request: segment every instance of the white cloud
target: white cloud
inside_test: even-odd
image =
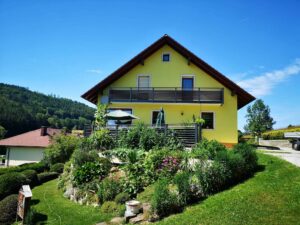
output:
[[[264,73],[261,75],[251,78],[239,81],[238,84],[242,87],[247,90],[256,97],[258,97],[270,94],[275,86],[284,81],[291,76],[295,75],[300,74],[300,59],[296,59],[294,63],[282,69]]]
[[[99,74],[103,72],[99,69],[89,69],[85,71],[89,73],[94,73]]]

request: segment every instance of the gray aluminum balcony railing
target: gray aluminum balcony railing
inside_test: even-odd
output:
[[[109,102],[154,102],[177,103],[196,103],[219,104],[224,104],[224,88],[196,88],[187,90],[180,88],[170,87],[162,88],[164,87],[144,88],[109,88]]]

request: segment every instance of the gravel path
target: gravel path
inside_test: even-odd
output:
[[[276,150],[271,150],[259,149],[262,150],[264,153],[279,157],[299,167],[300,167],[300,151],[298,151],[288,148],[282,148],[284,149]]]

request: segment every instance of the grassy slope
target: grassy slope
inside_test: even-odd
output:
[[[161,224],[186,224],[211,224],[209,225],[226,224],[230,225],[241,224],[254,225],[273,224],[300,224],[300,169],[291,164],[277,158],[259,153],[260,164],[265,165],[264,171],[258,173],[252,178],[247,181],[228,190],[210,197],[202,202],[193,206],[187,208],[183,213],[171,216],[158,223]],[[66,225],[87,224],[94,224],[97,222],[110,219],[110,216],[101,214],[99,208],[78,205],[62,197],[62,193],[56,189],[56,179],[33,189],[33,202],[40,201],[34,206],[38,212],[48,216],[47,220],[47,224],[62,224]],[[144,194],[139,196],[142,200],[150,197]],[[148,190],[151,192],[152,188]]]
[[[33,197],[32,202],[33,206],[40,215],[41,218],[47,216],[47,218],[44,218],[46,224],[51,224],[74,225],[90,225],[95,224],[100,221],[104,221],[110,219],[110,215],[104,215],[100,213],[100,209],[90,206],[82,206],[70,201],[62,196],[62,192],[57,189],[57,180],[53,180],[44,184],[33,189]]]
[[[255,225],[260,224],[300,224],[300,169],[291,164],[277,158],[270,156],[259,154],[259,163],[265,166],[264,171],[258,173],[251,179],[242,184],[236,186],[231,189],[210,197],[202,202],[196,205],[187,208],[183,213],[171,216],[158,223],[160,224],[170,224],[174,225],[179,224],[211,224],[215,225],[220,224],[226,224],[230,225],[239,224]]]

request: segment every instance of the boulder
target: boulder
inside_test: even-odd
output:
[[[112,219],[111,219],[110,223],[115,224],[122,224],[124,222],[124,218],[122,217],[116,217]]]

